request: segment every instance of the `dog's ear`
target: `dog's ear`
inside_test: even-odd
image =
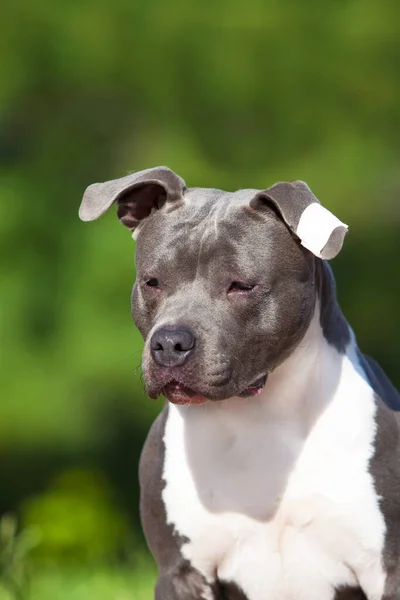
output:
[[[305,183],[301,181],[296,181],[292,183],[286,182],[278,183],[266,190],[256,194],[250,202],[250,206],[255,209],[261,209],[267,205],[272,206],[290,229],[299,239],[302,245],[319,258],[329,260],[335,257],[341,250],[348,227],[329,211],[323,207]]]
[[[85,191],[79,211],[80,218],[84,221],[92,221],[104,214],[113,203],[118,202],[117,216],[123,224],[132,231],[136,229],[140,222],[151,214],[155,210],[162,207],[166,202],[173,202],[181,200],[186,187],[183,179],[166,167],[157,167],[137,172],[118,179],[102,183],[96,183],[89,186]]]

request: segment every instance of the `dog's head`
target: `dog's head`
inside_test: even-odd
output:
[[[232,193],[214,189],[188,188],[180,177],[165,167],[157,167],[109,182],[92,185],[86,190],[80,211],[81,218],[86,221],[96,219],[116,202],[120,221],[131,230],[137,240],[136,257],[137,279],[133,289],[132,306],[134,320],[144,339],[143,370],[147,392],[152,398],[162,394],[175,403],[191,403],[254,395],[261,391],[268,375],[290,355],[304,336],[314,313],[317,298],[316,267],[318,259],[332,259],[341,249],[347,227],[323,207],[304,182],[279,183],[264,191],[242,190]]]

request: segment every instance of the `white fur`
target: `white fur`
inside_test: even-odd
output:
[[[340,221],[335,215],[316,202],[309,205],[303,212],[300,219],[296,232],[303,246],[309,250],[318,257],[322,259],[322,252],[334,230],[338,227],[342,227],[349,228],[345,224]]]
[[[342,585],[360,585],[369,600],[378,600],[382,597],[385,579],[381,561],[385,528],[368,466],[375,434],[375,405],[372,391],[359,370],[354,339],[343,357],[323,339],[317,311],[304,340],[288,360],[271,375],[262,394],[246,400],[238,398],[192,407],[170,405],[165,434],[164,498],[168,523],[173,524],[177,533],[189,540],[182,548],[183,555],[211,582],[217,578],[235,582],[245,593],[249,600],[333,600],[335,587]]]

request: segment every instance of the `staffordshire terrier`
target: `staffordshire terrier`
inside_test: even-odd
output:
[[[143,375],[149,397],[166,396],[166,405],[151,428],[140,460],[141,516],[146,539],[159,568],[155,600],[391,600],[400,599],[400,499],[399,422],[400,396],[376,362],[360,353],[356,339],[337,302],[333,274],[327,262],[340,252],[348,227],[324,208],[303,181],[278,183],[266,190],[245,189],[231,193],[215,189],[187,188],[183,179],[165,167],[157,167],[104,183],[92,184],[85,192],[79,215],[85,221],[95,220],[116,202],[119,220],[132,231],[137,242],[136,257],[137,278],[132,295],[132,316],[144,339]]]

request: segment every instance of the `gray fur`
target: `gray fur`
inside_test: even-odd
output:
[[[381,499],[381,510],[385,520],[387,530],[384,551],[384,564],[388,574],[384,600],[395,600],[400,598],[400,411],[400,395],[379,365],[371,358],[360,353],[359,359],[368,380],[375,393],[377,408],[377,429],[374,454],[370,466],[371,473],[374,479],[376,490]]]
[[[152,169],[143,170],[115,180],[90,185],[85,191],[79,212],[80,218],[84,221],[91,221],[98,218],[107,211],[114,202],[119,201],[120,207],[124,205],[123,198],[128,193],[131,198],[135,198],[138,187],[141,193],[141,205],[148,195],[142,186],[156,192],[156,196],[164,195],[163,202],[180,200],[186,184],[181,178],[166,167],[157,167]],[[126,225],[133,230],[143,217],[149,215],[153,207],[160,206],[156,201],[149,211],[136,213],[134,207],[130,206],[131,223]]]
[[[168,410],[167,403],[163,410],[152,425],[142,452],[139,467],[139,476],[141,493],[140,504],[141,519],[147,542],[159,568],[159,577],[156,587],[155,600],[198,600],[202,592],[207,588],[207,584],[203,576],[191,567],[189,563],[182,557],[180,549],[185,540],[175,534],[172,526],[167,524],[165,510],[161,494],[164,486],[162,475],[165,449],[163,439]]]
[[[367,600],[366,596],[360,588],[355,588],[346,586],[336,590],[334,600]]]
[[[376,396],[377,408],[377,429],[374,455],[371,461],[370,469],[375,483],[376,490],[381,499],[381,510],[385,520],[387,530],[383,557],[387,578],[383,600],[400,600],[400,434],[400,414],[392,411],[382,399]]]

